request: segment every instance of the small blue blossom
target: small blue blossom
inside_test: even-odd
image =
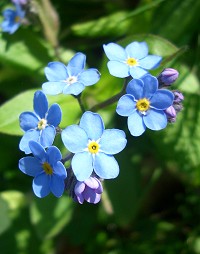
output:
[[[75,183],[74,192],[75,196],[74,197],[75,201],[80,202],[78,203],[83,204],[84,201],[88,201],[86,202],[95,204],[99,202],[101,198],[101,195],[103,191],[103,188],[101,183],[100,180],[95,177],[89,177],[89,178],[82,182],[77,181],[76,185]]]
[[[11,34],[13,34],[19,27],[20,26],[23,19],[25,15],[25,11],[23,10],[19,4],[16,4],[16,9],[9,9],[9,8],[4,10],[3,13],[4,19],[1,25],[2,29],[3,32],[7,32]]]
[[[78,181],[84,181],[90,177],[94,170],[97,176],[103,179],[109,179],[117,177],[119,173],[119,166],[113,155],[118,153],[123,150],[126,145],[127,141],[125,137],[125,133],[121,130],[115,129],[109,129],[105,130],[103,120],[99,114],[88,111],[82,115],[79,125],[72,125],[63,130],[61,134],[62,140],[65,146],[70,152],[75,153],[72,159],[72,169]]]
[[[144,42],[132,42],[124,48],[119,45],[115,43],[110,43],[106,45],[103,45],[104,50],[106,55],[110,61],[107,64],[110,74],[116,77],[123,78],[127,77],[131,75],[133,78],[138,79],[147,74],[149,69],[150,70],[156,68],[160,63],[162,58],[160,56],[154,55],[148,55],[148,47],[146,43]]]
[[[71,94],[77,96],[83,91],[86,86],[90,86],[98,82],[100,78],[100,74],[97,69],[92,68],[85,70],[86,56],[82,53],[77,53],[69,62],[67,66],[60,62],[50,62],[45,69],[45,75],[49,82],[45,82],[42,86],[43,90],[46,94],[55,95],[62,93],[65,94]]]
[[[27,3],[29,1],[27,0],[13,0],[11,1],[15,4],[21,4],[22,5]]]
[[[19,119],[20,123],[20,127],[25,131],[25,133],[20,142],[19,146],[20,150],[25,152],[26,154],[31,153],[29,146],[29,141],[32,140],[39,142],[43,147],[47,147],[53,144],[56,133],[56,127],[60,124],[62,113],[59,104],[53,104],[48,110],[48,103],[47,99],[45,95],[42,91],[37,91],[34,95],[34,101],[33,105],[34,109],[34,112],[24,112],[20,115]]]
[[[166,109],[172,105],[174,97],[173,93],[168,90],[164,89],[158,89],[158,80],[154,77],[148,74],[141,79],[134,79],[129,82],[126,90],[127,94],[122,96],[118,102],[116,111],[119,115],[128,117],[128,128],[133,136],[139,136],[148,128],[152,130],[160,130],[166,127],[167,123],[167,117],[164,111]]]
[[[65,188],[65,183],[64,181],[67,176],[67,173],[65,168],[61,161],[62,157],[61,153],[57,147],[53,146],[48,147],[47,151],[38,143],[34,141],[29,142],[30,149],[34,156],[28,156],[20,159],[19,164],[19,169],[24,173],[30,176],[34,177],[32,185],[33,190],[36,196],[42,198],[46,196],[51,192],[57,197],[62,196]]]

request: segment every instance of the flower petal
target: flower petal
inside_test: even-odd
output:
[[[166,115],[163,111],[159,110],[151,109],[145,117],[143,117],[144,122],[147,128],[151,129],[152,130],[160,130],[166,127],[167,125],[167,119]]]
[[[91,140],[98,140],[101,136],[104,130],[104,124],[102,119],[100,115],[99,114],[88,111],[87,111],[82,115],[79,126],[83,129],[84,129],[87,134],[88,138]]]
[[[65,146],[70,152],[74,153],[81,152],[87,147],[88,141],[88,137],[85,131],[77,125],[73,125],[69,126],[62,131],[61,136],[63,142]]]
[[[80,195],[85,189],[85,187],[86,187],[84,182],[80,182],[78,181],[75,186],[74,191],[74,192],[76,195]]]
[[[112,154],[116,154],[123,150],[125,147],[127,142],[126,137],[124,131],[116,129],[108,129],[104,131],[102,135],[99,143],[101,151],[102,151],[107,154],[114,155]]]
[[[141,78],[148,73],[147,71],[138,66],[134,66],[136,67],[131,67],[130,70],[130,75],[135,79],[140,79]]]
[[[46,82],[42,84],[42,88],[45,94],[54,95],[56,95],[62,93],[64,88],[66,85],[66,83],[61,81],[62,82],[58,82],[52,81],[54,82]]]
[[[155,55],[149,55],[139,61],[139,65],[143,68],[149,70],[149,69],[153,69],[159,66],[160,63],[162,59],[162,57]]]
[[[95,204],[99,202],[101,198],[101,194],[98,194],[95,192],[96,191],[87,187],[86,188],[84,192],[83,191],[83,196],[85,200],[89,203],[91,203]]]
[[[130,57],[137,59],[135,60],[141,59],[147,56],[148,54],[148,47],[146,43],[147,42],[133,42],[128,45],[127,46],[125,49],[129,58]]]
[[[37,127],[39,120],[37,116],[36,117],[35,113],[31,112],[22,112],[24,113],[20,114],[19,119],[20,123],[20,127],[25,131],[29,131],[28,130],[37,128]]]
[[[50,184],[50,188],[51,192],[55,195],[54,196],[58,197],[58,198],[62,196],[63,193],[65,188],[65,184],[63,179],[61,177],[54,174],[53,175],[51,178]]]
[[[109,61],[107,64],[110,74],[116,77],[123,78],[130,76],[129,67],[126,63],[121,62],[117,61]]]
[[[160,89],[152,96],[151,101],[151,106],[157,109],[162,109],[162,110],[167,108],[171,106],[173,104],[174,96],[172,92],[168,90],[162,89]]]
[[[32,130],[28,130],[21,139],[19,144],[19,148],[20,150],[25,152],[27,154],[31,153],[31,151],[29,147],[29,143],[31,140],[35,141],[39,141],[39,137],[40,133],[38,130],[30,129]]]
[[[138,136],[142,135],[146,128],[145,124],[144,124],[142,116],[137,112],[139,111],[135,111],[133,114],[128,117],[128,128],[132,136]]]
[[[91,69],[86,70],[82,72],[81,73],[78,78],[78,81],[84,84],[84,86],[89,86],[94,84],[98,82],[100,78],[100,74],[97,69],[89,68]]]
[[[95,156],[94,165],[94,170],[97,175],[101,178],[106,179],[110,179],[115,178],[118,176],[119,172],[119,166],[115,158],[111,155],[107,155],[103,153],[97,153],[99,154]]]
[[[158,88],[158,82],[157,78],[153,76],[148,74],[143,77],[142,76],[142,80],[144,83],[143,93],[142,98],[147,98],[149,99],[154,95]]]
[[[89,188],[96,189],[99,187],[99,181],[98,183],[97,178],[93,177],[89,177],[89,178],[84,181],[84,182]]]
[[[134,98],[133,96],[128,94],[129,95],[124,95],[119,99],[116,110],[117,113],[122,116],[128,116],[132,114],[136,109],[136,101],[135,103]]]
[[[29,156],[25,157],[19,160],[19,169],[24,173],[30,176],[33,176],[34,177],[44,171],[43,170],[43,169],[41,165],[41,162],[37,159],[33,157]]]
[[[34,110],[37,115],[41,118],[45,118],[45,116],[48,110],[48,103],[46,95],[41,91],[36,91],[34,95],[34,101],[33,99],[34,106]]]
[[[129,94],[133,95],[136,100],[140,100],[138,99],[142,98],[143,94],[143,90],[144,84],[142,80],[138,79],[132,79],[128,84],[126,90],[127,94]]]
[[[57,163],[53,165],[53,167],[54,173],[63,179],[65,179],[67,176],[67,172],[65,167],[61,161],[58,161]]]
[[[63,63],[59,62],[50,62],[47,67],[44,68],[46,69],[44,69],[47,80],[52,82],[57,81],[59,81],[66,80],[68,76],[67,73],[67,69],[65,65]]]
[[[77,76],[84,68],[85,67],[86,57],[83,53],[79,52],[77,53],[72,57],[67,66],[67,69],[70,76]]]
[[[36,196],[40,198],[42,198],[46,196],[50,193],[50,176],[49,176],[44,173],[42,173],[38,175],[33,179],[33,185],[32,183],[33,190]]]
[[[124,48],[119,45],[115,43],[110,43],[106,45],[104,43],[103,48],[105,52],[105,53],[109,60],[124,61],[126,60],[127,56],[125,51]]]
[[[81,82],[77,82],[69,85],[66,85],[63,90],[63,94],[71,94],[76,96],[80,94],[84,89],[85,88],[84,84],[80,83]]]
[[[48,160],[47,158],[48,161],[52,166],[62,159],[62,155],[60,151],[57,147],[53,146],[52,146],[48,147],[48,148],[46,152],[47,156]]]
[[[52,145],[55,138],[56,132],[55,128],[52,126],[48,126],[43,130],[41,131],[40,140],[40,142],[39,142],[43,147],[47,147]]]
[[[29,144],[30,149],[34,156],[35,157],[42,162],[43,162],[47,161],[47,155],[45,150],[44,147],[37,142],[33,141],[30,141]]]
[[[92,156],[90,153],[86,152],[81,152],[83,153],[78,153],[73,156],[71,164],[72,165],[72,169],[78,181],[84,181],[91,176],[93,169],[92,161],[93,162]]]
[[[47,122],[47,123],[54,126],[55,127],[56,127],[60,124],[62,115],[62,113],[61,109],[59,105],[55,103],[56,104],[54,104],[49,108],[47,118],[46,116]]]

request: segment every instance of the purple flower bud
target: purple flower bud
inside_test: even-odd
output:
[[[159,85],[162,86],[169,86],[173,83],[174,83],[177,78],[178,78],[179,74],[180,73],[176,70],[172,68],[167,68],[165,69],[160,73],[158,77]]]
[[[183,109],[183,105],[180,103],[174,103],[173,106],[176,111],[176,113],[178,113]]]
[[[177,91],[173,91],[174,95],[174,102],[177,103],[182,102],[184,100],[184,96],[183,95],[180,91],[176,90]]]
[[[95,177],[89,177],[88,179],[82,182],[78,181],[77,182],[75,185],[74,190],[75,195],[74,199],[81,204],[83,204],[84,200],[90,203],[96,204],[97,203],[100,201],[102,192],[103,192],[103,188],[101,182]]]
[[[15,4],[26,4],[28,0],[13,0],[11,1]]]
[[[175,118],[176,116],[176,111],[174,107],[172,106],[168,107],[165,111],[165,112],[168,118]]]

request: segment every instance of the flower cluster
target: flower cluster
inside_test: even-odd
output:
[[[100,78],[100,74],[97,69],[93,68],[85,69],[86,61],[86,57],[83,53],[79,52],[68,62],[67,66],[60,62],[50,62],[45,69],[45,74],[48,81],[42,84],[43,91],[36,91],[34,95],[33,104],[33,112],[23,112],[19,117],[20,125],[24,133],[20,141],[19,149],[29,155],[19,160],[19,169],[24,173],[30,176],[34,177],[32,186],[35,195],[41,198],[47,196],[50,192],[57,197],[62,196],[65,190],[73,199],[73,200],[82,204],[86,202],[97,204],[101,199],[103,191],[103,180],[116,178],[119,174],[120,170],[119,165],[114,156],[119,153],[126,147],[127,141],[125,132],[116,128],[106,129],[102,118],[98,113],[92,112],[92,109],[84,110],[82,106],[83,113],[78,124],[74,124],[62,129],[59,126],[62,119],[62,112],[60,106],[55,103],[49,107],[46,95],[44,94],[55,95],[59,94],[72,95],[80,104],[81,95],[84,89],[98,82]],[[183,95],[178,90],[170,91],[169,88],[174,81],[178,78],[178,72],[170,68],[166,69],[157,77],[152,76],[148,71],[158,66],[162,59],[160,56],[148,54],[148,45],[144,42],[132,42],[125,49],[115,43],[111,43],[103,46],[106,54],[109,59],[108,66],[110,74],[120,78],[126,78],[124,93],[120,99],[112,102],[117,102],[116,113],[124,117],[128,117],[128,128],[132,136],[136,137],[142,135],[146,129],[157,131],[164,129],[169,122],[175,122],[177,114],[182,108]],[[67,151],[66,155],[63,156],[58,148],[53,145],[56,134],[60,136],[62,142]],[[110,100],[100,105],[109,105]],[[68,166],[65,166],[66,161]]]

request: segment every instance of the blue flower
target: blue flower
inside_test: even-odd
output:
[[[29,0],[13,0],[11,1],[15,4],[19,4],[24,5],[22,4],[27,4],[27,1]]]
[[[59,104],[53,104],[48,110],[48,102],[46,97],[44,93],[38,90],[34,95],[34,112],[24,112],[20,115],[19,119],[20,123],[20,127],[25,131],[25,133],[20,142],[19,146],[20,150],[24,151],[26,154],[31,153],[29,146],[29,141],[32,140],[39,142],[43,147],[47,147],[53,144],[56,133],[56,127],[60,124],[62,113]]]
[[[147,71],[157,67],[161,61],[162,57],[155,55],[148,55],[148,47],[146,43],[144,42],[132,42],[124,49],[119,45],[114,43],[110,43],[106,45],[103,45],[103,46],[105,53],[110,61],[107,63],[110,74],[116,77],[123,78],[127,77],[131,75],[132,77],[137,79],[142,77],[143,76],[149,72]]]
[[[123,150],[126,145],[126,141],[125,134],[123,131],[116,129],[109,129],[105,130],[104,125],[102,119],[99,114],[93,113],[88,111],[83,114],[81,118],[79,126],[77,125],[72,125],[63,130],[61,134],[62,140],[66,148],[70,151],[75,154],[72,159],[71,165],[74,173],[78,181],[84,181],[90,177],[93,171],[101,178],[105,179],[109,179],[117,177],[119,173],[119,166],[113,155]]]
[[[45,69],[45,75],[49,82],[44,83],[42,86],[43,90],[46,94],[55,95],[62,93],[65,94],[71,94],[76,96],[80,94],[84,90],[85,86],[90,86],[96,83],[100,78],[100,74],[97,69],[91,68],[84,71],[86,60],[86,56],[82,53],[77,53],[69,62],[67,66],[60,62],[50,62]]]
[[[34,177],[32,185],[35,195],[41,198],[46,197],[51,191],[56,197],[60,197],[63,194],[65,187],[64,179],[68,176],[65,168],[61,161],[62,157],[61,153],[57,147],[53,146],[48,147],[47,151],[38,143],[34,141],[29,142],[31,152],[33,153],[33,156],[28,156],[20,159],[19,164],[19,169],[24,173],[30,176]]]
[[[7,32],[11,34],[13,34],[19,27],[20,26],[23,19],[25,15],[25,11],[20,8],[22,7],[18,4],[16,4],[16,9],[14,10],[9,8],[4,10],[3,12],[4,20],[1,25],[2,29],[3,32]]]
[[[81,204],[83,204],[84,200],[90,203],[96,204],[97,203],[100,201],[102,192],[103,192],[103,188],[101,183],[100,180],[95,177],[89,177],[89,178],[82,182],[77,181],[76,185],[75,183],[74,192],[75,196],[74,197],[75,201],[77,201]]]
[[[126,90],[127,94],[122,96],[118,102],[117,108],[116,110],[119,115],[128,117],[128,128],[133,136],[140,136],[146,129],[146,127],[152,130],[160,130],[166,127],[167,123],[167,118],[164,110],[171,106],[173,102],[174,97],[173,93],[168,90],[164,89],[158,89],[158,80],[154,77],[150,75],[146,75],[141,79],[134,79],[129,82]]]

